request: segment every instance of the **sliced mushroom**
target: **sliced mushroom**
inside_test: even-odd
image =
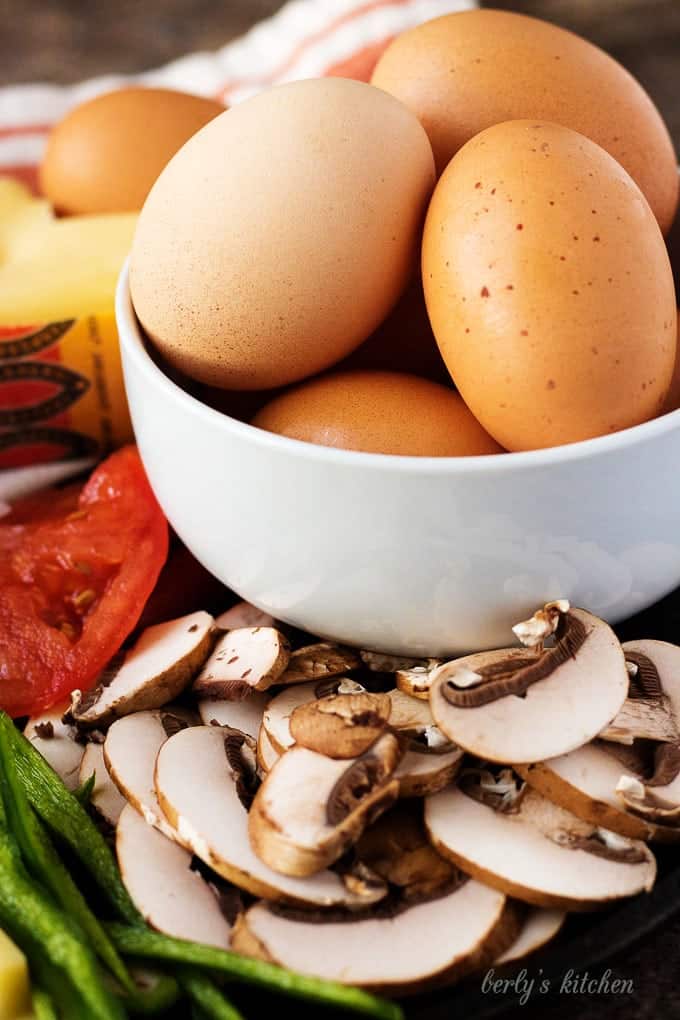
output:
[[[79,781],[81,785],[87,782],[93,774],[95,778],[90,800],[93,806],[107,823],[112,827],[116,826],[121,813],[127,802],[111,779],[104,758],[103,746],[99,744],[89,743],[86,747],[80,766]]]
[[[603,739],[631,745],[635,739],[675,742],[680,741],[679,723],[680,719],[680,647],[663,642],[651,641],[629,642],[623,646],[629,677],[629,695],[619,713],[599,735]],[[664,680],[675,699],[675,706],[664,686]],[[658,657],[662,669],[658,668],[655,661]]]
[[[549,800],[571,812],[583,821],[598,825],[632,839],[650,839],[651,829],[644,821],[627,811],[615,792],[622,773],[622,765],[601,742],[594,742],[583,747],[547,761],[523,766],[518,764],[515,769],[529,784]]]
[[[253,690],[262,691],[278,682],[288,663],[290,655],[290,647],[287,638],[279,631],[271,627],[255,627],[230,630],[220,638],[193,685],[193,692],[199,697],[236,701],[248,696]]]
[[[115,658],[100,676],[95,686],[85,693],[78,690],[72,691],[70,713],[81,727],[103,726],[116,718],[137,711],[159,708],[180,694],[209,654],[213,638],[213,617],[203,611],[145,629],[131,649]]]
[[[47,761],[69,790],[74,791],[79,785],[79,771],[85,748],[85,742],[81,739],[75,726],[63,721],[63,717],[68,708],[67,704],[61,704],[37,716],[30,717],[24,730],[24,735]]]
[[[409,695],[398,689],[394,689],[387,692],[391,702],[391,709],[389,719],[389,723],[395,730],[415,735],[424,734],[426,730],[434,726],[435,721],[429,703]]]
[[[425,800],[425,823],[434,846],[468,873],[491,886],[534,905],[580,911],[652,889],[656,874],[656,860],[643,842],[630,840],[582,821],[529,788],[508,796],[508,776],[500,776],[502,792],[494,789],[494,777],[484,780],[484,770],[471,771],[466,789],[450,787]]]
[[[248,813],[238,795],[236,778],[226,755],[224,733],[216,727],[193,727],[178,733],[166,742],[159,753],[156,765],[156,790],[167,819],[177,832],[182,844],[222,876],[240,888],[263,898],[325,907],[343,904],[355,907],[362,905],[364,899],[357,892],[347,888],[341,876],[329,871],[324,871],[305,879],[284,876],[269,868],[253,851],[248,834]]]
[[[289,726],[291,736],[296,744],[332,758],[343,759],[355,758],[364,753],[386,728],[391,708],[389,696],[382,694],[361,693],[357,694],[338,694],[308,702],[295,708],[290,717]]]
[[[400,787],[393,774],[402,755],[400,741],[393,733],[387,731],[361,756],[352,760],[335,760],[301,747],[293,747],[282,756],[267,776],[254,801],[249,816],[249,832],[252,845],[259,857],[273,869],[287,875],[312,875],[336,861],[358,838],[366,825],[394,802]]]
[[[276,750],[270,740],[264,727],[265,726],[261,726],[257,738],[257,762],[262,773],[268,773],[279,759],[281,755]]]
[[[351,850],[348,855],[338,861],[334,866],[333,870],[340,875],[347,889],[361,896],[363,909],[383,900],[389,895],[388,883],[367,865],[353,855]]]
[[[678,742],[680,738],[675,720],[663,700],[647,698],[628,698],[617,715],[599,734],[600,739],[629,745],[636,739],[644,739],[667,742]]]
[[[652,829],[654,839],[672,841],[680,840],[680,742],[659,740],[654,743],[636,740],[627,759],[617,755],[623,766],[616,788],[622,806],[642,818]],[[631,695],[636,699],[645,698],[667,708],[673,723],[678,727],[680,720],[680,647],[666,642],[646,640],[626,643],[623,647],[627,662],[633,666],[631,678]],[[643,760],[646,749],[647,761]]]
[[[127,801],[142,815],[147,824],[156,828],[170,839],[176,839],[176,833],[165,817],[157,799],[154,784],[154,771],[158,753],[170,736],[194,722],[191,715],[182,710],[157,710],[134,713],[116,721],[109,729],[104,746],[104,757],[110,776]]]
[[[361,912],[326,912],[294,911],[260,901],[237,920],[232,936],[232,946],[238,952],[330,980],[371,988],[389,994],[407,994],[450,983],[472,971],[487,967],[516,936],[520,924],[515,907],[502,894],[472,880],[457,884],[437,898],[395,909],[389,902]]]
[[[635,667],[630,678],[631,696],[639,697],[658,698],[662,696],[668,699],[671,712],[677,724],[680,717],[680,646],[667,642],[652,640],[638,640],[624,643],[623,650],[627,662]]]
[[[400,801],[382,815],[366,829],[356,844],[355,852],[358,859],[392,887],[398,889],[401,904],[423,900],[450,889],[451,885],[463,877],[456,866],[437,852],[428,840],[423,821],[423,806],[421,801]]]
[[[418,667],[425,667],[430,660],[417,657],[411,657],[392,655],[388,653],[381,653],[362,650],[359,654],[362,662],[372,671],[379,672],[395,673],[399,670],[408,670]]]
[[[436,724],[453,742],[484,760],[511,764],[542,761],[565,753],[590,741],[617,715],[628,693],[628,675],[621,646],[611,628],[604,621],[580,609],[566,609],[563,603],[552,603],[514,631],[532,647],[523,649],[513,648],[468,656],[439,666],[433,677],[429,701]],[[542,642],[554,632],[555,644],[544,649]]]
[[[557,909],[541,908],[533,908],[528,913],[517,938],[508,949],[497,958],[496,965],[506,964],[523,958],[537,951],[543,947],[559,933],[567,917],[566,912]]]
[[[215,620],[215,626],[219,629],[227,631],[241,628],[264,627],[272,627],[276,624],[273,617],[247,602],[243,601],[237,603],[221,614]]]
[[[432,677],[436,668],[442,664],[442,659],[428,659],[425,664],[417,665],[407,668],[398,669],[395,673],[395,680],[397,688],[404,693],[410,696],[424,700],[429,700]]]
[[[448,743],[448,749],[438,753],[414,750],[413,745],[405,753],[395,772],[395,778],[399,780],[399,795],[403,798],[421,798],[445,788],[455,777],[459,770],[465,752]]]
[[[287,669],[279,678],[278,683],[287,684],[292,684],[338,676],[361,666],[361,658],[351,649],[326,642],[322,642],[302,647],[291,653],[290,659]]]
[[[317,683],[296,684],[284,689],[270,700],[263,713],[262,723],[272,747],[278,754],[282,754],[293,745],[294,740],[290,732],[290,718],[293,712],[300,706],[314,702],[317,698]]]
[[[680,837],[680,745],[661,743],[656,747],[652,774],[643,778],[642,773],[629,768],[622,772],[616,786],[616,791],[625,807],[651,824],[653,829],[653,838],[676,842]]]
[[[210,886],[198,872],[192,869],[192,855],[147,824],[130,804],[123,808],[116,830],[116,851],[122,879],[135,905],[150,926],[169,936],[219,947],[225,949],[229,947],[231,926],[221,910],[219,900]]]
[[[206,698],[199,700],[197,706],[201,721],[206,725],[229,726],[245,733],[257,740],[268,697],[266,693],[253,691],[245,698],[239,701],[228,701]]]
[[[348,694],[364,693],[366,689],[355,681],[345,677],[334,677],[326,680],[295,684],[285,688],[270,700],[263,714],[263,724],[273,748],[280,754],[293,745],[294,741],[290,731],[290,719],[294,711],[300,706],[313,702],[322,697],[329,696],[339,693]]]

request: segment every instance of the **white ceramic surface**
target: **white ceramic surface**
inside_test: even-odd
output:
[[[147,354],[130,302],[126,269],[117,294],[117,314],[127,392],[139,448],[153,488],[173,527],[198,559],[241,596],[275,616],[317,634],[367,648],[438,655],[511,643],[510,626],[548,599],[564,596],[615,623],[655,601],[680,583],[680,411],[618,434],[550,450],[474,458],[408,458],[335,450],[278,437],[236,421],[198,402],[166,377]]]

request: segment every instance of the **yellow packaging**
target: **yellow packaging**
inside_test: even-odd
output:
[[[55,218],[44,200],[34,199],[17,181],[0,179],[0,469],[73,456],[99,455],[130,440],[132,432],[126,403],[113,305],[117,276],[131,244],[136,218],[135,214]]]
[[[28,968],[26,957],[10,939],[4,931],[0,928],[0,1020],[16,1020],[20,1017],[27,1016],[31,1011],[31,1001]]]

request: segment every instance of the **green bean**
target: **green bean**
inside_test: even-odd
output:
[[[372,1016],[381,1020],[403,1020],[403,1013],[398,1005],[356,988],[296,973],[266,962],[245,957],[209,946],[172,938],[141,927],[110,923],[106,927],[114,943],[122,955],[183,963],[221,973],[233,980],[265,988],[278,993]]]
[[[27,797],[37,813],[52,831],[67,843],[93,877],[115,911],[117,916],[131,924],[144,924],[143,919],[131,899],[123,883],[111,850],[92,820],[75,797],[70,793],[45,759],[17,729],[5,713],[0,712],[0,729],[6,733],[14,753],[17,771]]]
[[[86,1008],[78,993],[70,983],[63,971],[47,962],[40,947],[31,952],[30,965],[31,978],[34,989],[42,990],[44,996],[49,996],[53,1013],[61,1020],[89,1020]],[[34,999],[33,1008],[36,1015],[36,1020],[42,1020],[38,1013]],[[44,997],[41,1004],[45,1009]],[[52,1014],[46,1015],[52,1020]]]
[[[25,953],[35,967],[35,959],[44,958],[46,964],[62,971],[84,1008],[81,1016],[87,1020],[122,1020],[125,1014],[121,1006],[103,985],[95,956],[82,939],[82,933],[75,925],[29,876],[23,865],[18,847],[8,827],[4,803],[0,797],[0,924]],[[80,1020],[79,1014],[73,1012],[73,1020]]]
[[[18,845],[26,867],[52,895],[55,900],[79,926],[94,951],[124,988],[134,992],[134,986],[126,967],[99,921],[93,913],[60,858],[40,821],[33,811],[17,773],[12,746],[8,738],[7,728],[0,726],[0,781],[9,827]]]
[[[180,984],[192,1003],[207,1020],[243,1020],[242,1014],[231,1004],[215,984],[213,980],[199,971],[192,969],[182,969],[179,976]]]
[[[58,1014],[53,1000],[51,995],[43,989],[35,985],[32,990],[32,1007],[35,1020],[59,1020]]]
[[[169,975],[145,970],[132,972],[135,979],[133,990],[125,993],[122,997],[124,1004],[131,1013],[143,1015],[152,1015],[164,1012],[169,1009],[179,1000],[180,990],[177,980]]]
[[[89,806],[96,781],[96,776],[94,772],[73,791],[73,795],[85,810]]]

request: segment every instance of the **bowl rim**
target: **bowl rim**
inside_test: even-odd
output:
[[[680,408],[644,423],[610,434],[569,444],[530,451],[455,457],[425,457],[346,450],[311,443],[271,433],[236,419],[203,403],[169,378],[153,360],[147,350],[132,302],[129,281],[129,256],[121,269],[116,290],[115,311],[120,344],[130,361],[155,387],[165,390],[172,399],[186,406],[190,412],[225,431],[262,447],[287,453],[301,459],[401,474],[431,475],[498,474],[573,463],[628,449],[680,429]]]

